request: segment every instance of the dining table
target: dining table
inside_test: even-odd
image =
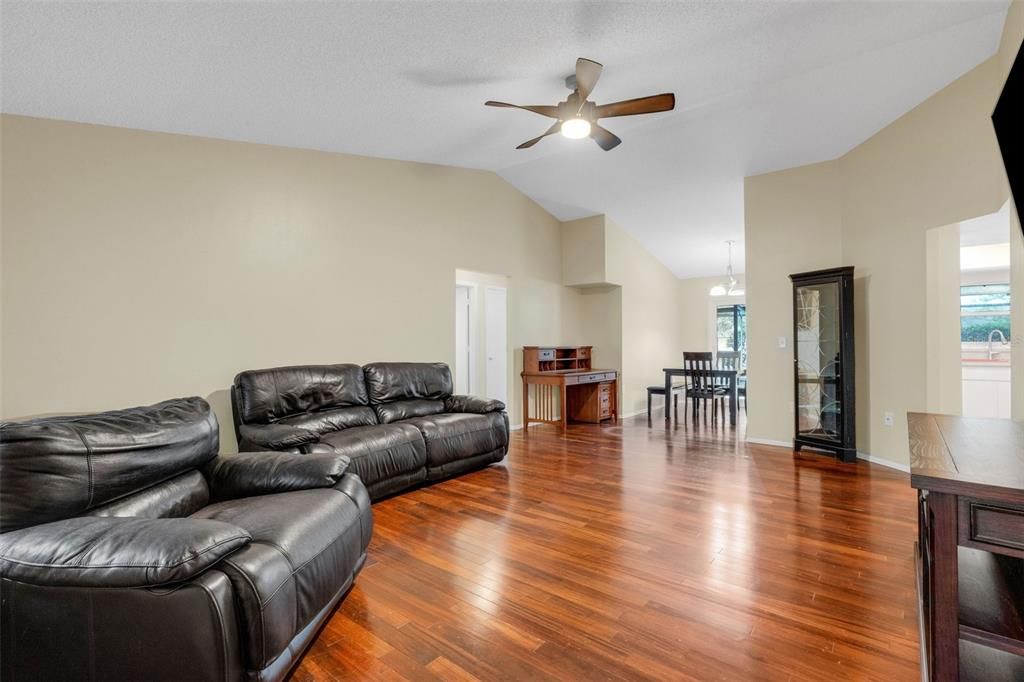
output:
[[[725,386],[729,400],[729,408],[730,424],[735,427],[737,418],[738,384],[738,370],[720,369],[710,369],[712,370],[681,368],[663,368],[666,405],[668,405],[668,396],[672,396],[673,388],[673,377],[691,378],[698,374],[706,377],[710,375],[717,384],[719,380],[725,380]],[[667,423],[671,422],[672,410],[665,409],[665,419]]]

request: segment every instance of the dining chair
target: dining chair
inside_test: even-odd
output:
[[[665,389],[663,385],[647,386],[647,416],[649,424],[652,419],[652,396],[657,395],[665,395]],[[675,418],[678,423],[678,400],[679,394],[685,390],[685,386],[672,386],[672,394],[671,401],[675,414]],[[665,410],[668,411],[670,406],[670,400],[666,397],[665,404]],[[684,399],[684,419],[685,417],[685,397]]]
[[[747,411],[747,401],[745,376],[741,376],[742,367],[740,353],[737,351],[719,351],[717,355],[717,363],[718,369],[736,371],[737,394],[738,398],[742,397],[745,415]]]
[[[699,403],[703,403],[705,423],[707,419],[707,401],[710,400],[712,404],[712,424],[717,422],[718,403],[722,402],[722,409],[724,415],[724,401],[728,389],[716,385],[712,372],[714,368],[713,352],[684,352],[683,359],[683,368],[690,371],[690,386],[687,390],[686,396],[693,401],[693,418],[696,422]]]

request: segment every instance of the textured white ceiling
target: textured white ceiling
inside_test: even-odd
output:
[[[726,239],[743,240],[742,176],[832,158],[843,153],[994,53],[1006,14],[1007,0],[848,2],[472,2],[156,3],[14,2],[2,2],[2,111],[10,113],[495,170],[562,220],[603,212],[629,231],[679,276],[715,275],[725,270]],[[601,103],[672,90],[678,95],[675,112],[605,122],[625,143],[606,153],[591,142],[549,137],[530,150],[516,151],[515,145],[546,130],[549,120],[522,111],[482,107],[486,99],[535,104],[554,103],[567,95],[562,83],[579,55],[603,62],[606,70],[592,98]],[[736,249],[737,272],[743,271],[743,250]]]

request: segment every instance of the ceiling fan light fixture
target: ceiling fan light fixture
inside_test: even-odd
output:
[[[709,294],[712,296],[725,296],[727,293],[726,288],[722,285],[715,285],[710,289]]]
[[[565,137],[571,139],[580,139],[588,137],[591,131],[591,124],[586,120],[578,117],[569,119],[563,122],[560,129],[561,134]]]

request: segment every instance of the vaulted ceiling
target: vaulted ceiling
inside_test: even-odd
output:
[[[2,110],[9,113],[494,170],[562,220],[605,212],[680,276],[704,276],[724,271],[727,239],[743,240],[743,176],[838,157],[996,52],[1008,4],[1006,0],[923,2],[535,2],[85,3],[2,2]],[[563,81],[580,55],[606,64],[593,99],[600,103],[668,91],[677,93],[675,112],[605,122],[625,142],[608,153],[589,142],[551,136],[530,150],[514,150],[515,145],[546,130],[549,120],[520,110],[484,108],[487,99],[534,104],[556,103],[567,95]],[[737,271],[743,271],[743,252],[738,249]]]

